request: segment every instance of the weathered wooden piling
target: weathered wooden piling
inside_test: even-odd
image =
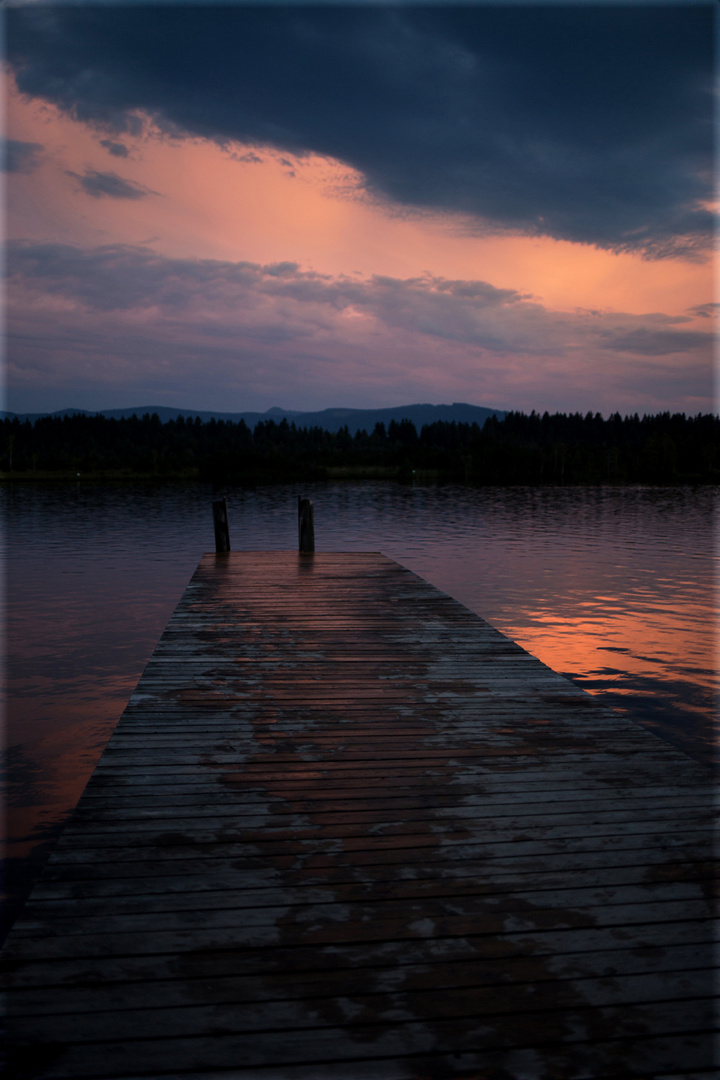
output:
[[[315,545],[313,511],[313,502],[306,498],[298,497],[298,520],[299,542],[299,551],[302,553],[313,553],[315,549]]]
[[[231,550],[230,545],[229,526],[227,506],[227,502],[226,497],[213,502],[213,515],[216,551],[217,553],[228,552]]]
[[[178,1077],[200,1080],[351,1080],[645,1078],[716,1076],[712,886],[713,783],[709,771],[557,675],[467,609],[381,554],[232,553],[204,556],[154,653],[79,803],[7,944],[10,1068],[18,1076],[48,1080]]]

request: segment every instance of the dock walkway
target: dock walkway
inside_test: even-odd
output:
[[[278,553],[209,554],[201,560],[7,945],[11,1075],[27,1078],[249,1078],[261,1080],[415,1080],[472,1077],[488,1080],[579,1080],[583,1078],[717,1077],[712,1000],[716,987],[710,916],[712,784],[708,770],[575,687],[451,598],[381,554]]]

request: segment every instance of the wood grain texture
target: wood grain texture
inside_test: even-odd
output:
[[[207,554],[187,587],[71,819],[7,942],[3,961],[8,992],[8,1075],[20,1078],[186,1078],[265,1080],[564,1080],[716,1076],[713,780],[705,768],[593,699],[450,598],[379,553],[301,555],[283,552]]]

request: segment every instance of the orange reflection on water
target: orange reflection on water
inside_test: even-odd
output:
[[[63,694],[57,694],[50,700],[14,704],[15,714],[27,712],[33,727],[48,731],[44,736],[8,747],[10,774],[5,823],[5,858],[24,858],[50,833],[54,834],[60,821],[74,808],[125,706],[132,687],[117,686],[117,694],[94,701],[63,701]],[[22,716],[14,715],[13,731],[22,727]]]
[[[667,609],[631,611],[624,602],[608,597],[597,597],[591,601],[571,602],[552,611],[535,609],[526,613],[521,625],[503,625],[501,629],[548,666],[572,679],[590,693],[603,697],[604,703],[627,712],[629,716],[672,741],[677,733],[678,716],[685,715],[688,722],[683,740],[703,746],[705,755],[713,757],[713,737],[707,726],[707,703],[717,691],[716,645],[712,622],[704,605],[688,603],[676,611],[674,620],[669,618]],[[674,711],[674,729],[666,724],[664,717]],[[655,710],[648,714],[649,697],[655,698]],[[635,703],[642,703],[643,713],[635,712]],[[692,717],[705,721],[694,728]],[[593,608],[594,617],[588,617],[585,608]],[[601,606],[605,609],[600,618],[596,616]],[[658,694],[659,683],[664,687],[664,693]]]
[[[608,634],[608,623],[604,622],[538,614],[536,623],[523,627],[520,633],[524,647],[554,669],[574,673],[574,677],[584,677],[598,673],[613,673],[612,653],[623,653],[623,672],[641,675],[652,665],[654,678],[663,678],[662,660],[671,658],[677,650],[677,639],[660,626],[653,627],[654,656],[642,655],[647,641],[647,623],[622,612],[612,620],[612,635]],[[687,630],[684,635],[685,666],[692,667],[695,674],[705,673],[704,685],[711,686],[711,642],[697,631],[688,635]],[[667,651],[657,650],[657,644],[667,641]],[[610,636],[616,641],[615,645],[604,644]]]

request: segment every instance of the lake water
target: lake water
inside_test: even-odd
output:
[[[227,489],[232,548],[237,549],[295,549],[297,494],[314,499],[316,550],[381,550],[465,604],[555,669],[702,762],[714,761],[717,601],[713,519],[719,488],[468,488],[367,482]],[[211,503],[216,495],[208,485],[78,484],[14,484],[0,490],[6,530],[8,700],[6,726],[8,914],[11,918],[83,788],[201,554],[214,549]]]

